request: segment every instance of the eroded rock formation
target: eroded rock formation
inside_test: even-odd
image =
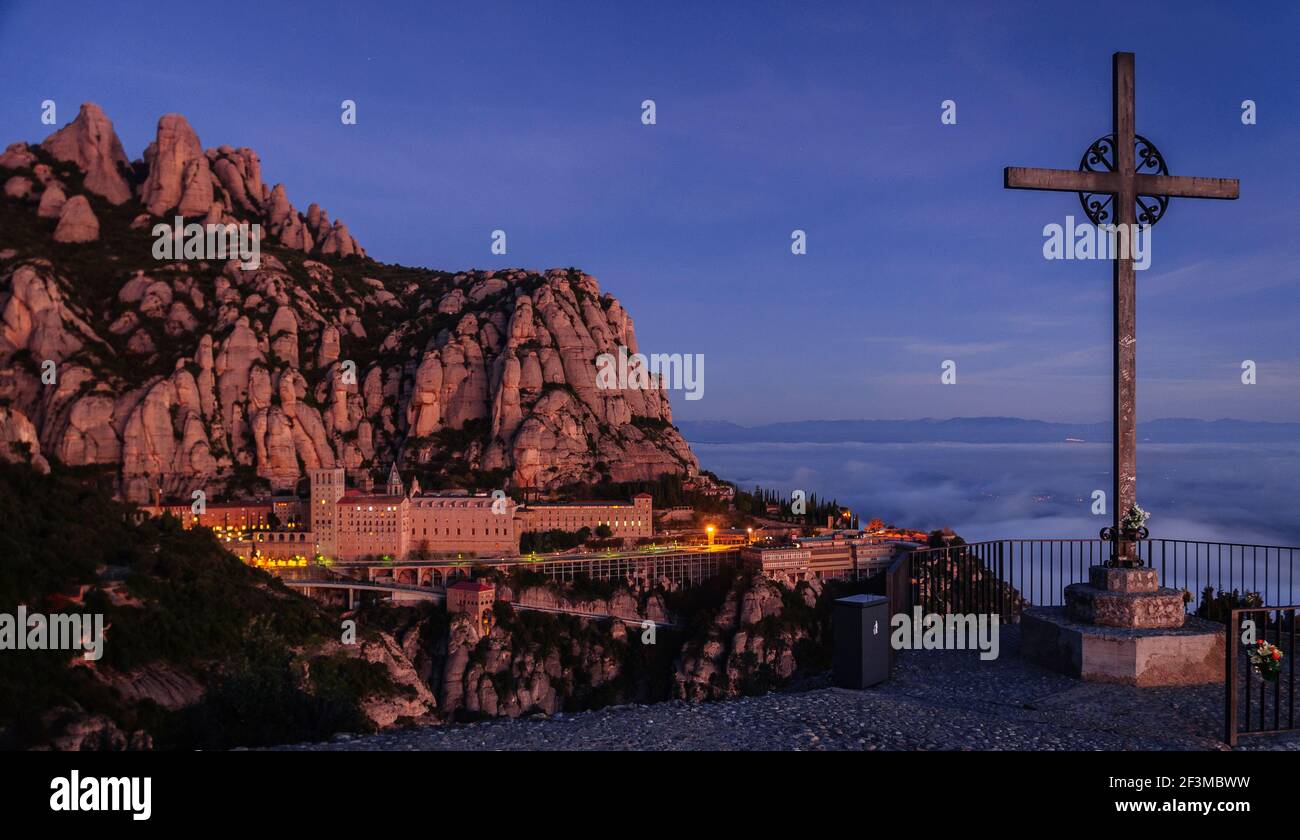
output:
[[[812,638],[818,629],[809,616],[793,616],[786,598],[792,597],[810,612],[821,595],[822,586],[819,580],[801,582],[792,590],[762,576],[742,581],[728,592],[725,600],[699,638],[687,644],[678,662],[674,683],[674,697],[692,701],[716,700],[764,691],[790,679],[801,665],[797,655],[800,642]]]
[[[59,221],[52,238],[57,242],[70,243],[79,243],[92,242],[99,237],[100,225],[85,196],[77,195],[62,204],[58,217]]]
[[[556,488],[572,482],[617,481],[696,472],[696,459],[673,425],[667,392],[655,389],[598,389],[595,380],[597,354],[639,351],[631,318],[594,278],[575,270],[442,273],[373,263],[342,223],[314,204],[300,215],[281,186],[267,187],[255,152],[224,146],[204,152],[190,124],[178,114],[161,118],[138,183],[131,183],[112,124],[92,104],[38,148],[14,143],[0,158],[0,179],[23,178],[29,192],[0,200],[13,203],[19,225],[0,230],[0,403],[12,412],[6,434],[30,436],[19,416],[35,429],[41,452],[70,465],[117,464],[120,496],[144,502],[156,492],[188,498],[193,490],[244,492],[294,488],[310,468],[343,466],[357,476],[391,463],[448,475],[489,474],[515,487]],[[128,259],[104,243],[135,240],[146,253],[153,220],[178,214],[201,221],[260,223],[268,233],[257,269],[243,269],[237,260]],[[43,237],[79,244],[87,259],[74,265],[50,262],[21,243]],[[105,209],[120,198],[124,213]]]
[[[111,122],[97,104],[85,103],[81,107],[77,117],[70,123],[44,140],[41,146],[57,160],[73,163],[85,174],[85,189],[101,196],[114,205],[119,205],[131,198],[132,192],[126,176],[130,169],[128,160]],[[4,159],[0,159],[0,165],[6,165]]]

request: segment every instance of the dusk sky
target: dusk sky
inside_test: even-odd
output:
[[[1075,168],[1088,143],[1110,131],[1111,52],[1136,52],[1137,130],[1160,147],[1173,174],[1241,178],[1238,202],[1175,200],[1153,235],[1153,266],[1138,275],[1138,416],[1300,420],[1300,215],[1298,7],[1265,3],[1234,22],[1228,4],[1154,3],[1115,11],[1073,3],[949,4],[640,3],[534,4],[329,3],[113,4],[88,15],[84,5],[48,1],[0,3],[0,50],[7,60],[0,100],[0,142],[39,141],[55,129],[40,123],[42,100],[55,100],[61,127],[85,100],[103,105],[132,159],[140,157],[162,113],[184,113],[206,147],[228,144],[258,151],[267,183],[282,182],[300,211],[313,200],[344,221],[373,258],[441,269],[578,266],[594,276],[631,311],[643,352],[704,354],[704,399],[672,398],[677,419],[724,419],[748,425],[779,420],[1009,415],[1071,422],[1109,418],[1111,272],[1105,261],[1049,262],[1042,257],[1043,225],[1083,215],[1075,195],[1003,190],[1004,165]],[[508,255],[489,253],[492,230],[507,231]],[[957,385],[939,384],[944,359],[957,361]],[[340,124],[340,102],[357,102],[357,125]],[[940,124],[941,101],[957,103],[957,125]],[[1258,363],[1258,385],[1240,384],[1245,359]],[[807,231],[808,254],[789,250],[794,229]],[[1244,99],[1257,102],[1258,124],[1242,125]],[[644,99],[656,101],[657,125],[640,122]]]

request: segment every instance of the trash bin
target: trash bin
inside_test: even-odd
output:
[[[889,600],[885,596],[864,594],[836,599],[833,609],[833,682],[838,688],[861,689],[878,684],[888,679],[891,660]]]

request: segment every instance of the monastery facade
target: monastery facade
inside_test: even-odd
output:
[[[309,498],[279,497],[264,501],[209,503],[200,514],[189,504],[156,504],[144,510],[154,515],[171,513],[187,527],[208,526],[234,553],[246,559],[261,557],[299,562],[318,555],[345,562],[369,559],[411,560],[441,556],[502,557],[519,555],[520,534],[531,531],[596,529],[605,524],[614,537],[629,541],[653,535],[652,497],[644,493],[629,501],[596,501],[536,503],[524,506],[504,495],[421,492],[417,479],[408,491],[394,465],[382,494],[348,487],[344,468],[308,470]]]
[[[395,466],[390,472],[385,494],[370,494],[346,487],[343,468],[309,470],[311,523],[317,554],[345,561],[375,556],[402,559],[425,554],[517,555],[519,542],[515,515],[519,504],[510,499],[483,495],[421,493],[417,481],[408,494]]]
[[[586,527],[593,531],[601,525],[609,526],[613,538],[632,539],[653,536],[653,518],[652,497],[648,494],[639,494],[630,502],[604,501],[586,501],[539,503],[527,505],[520,510],[521,530],[531,532],[555,530],[574,532]]]

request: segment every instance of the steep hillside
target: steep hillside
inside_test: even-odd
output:
[[[96,467],[111,475],[114,492],[131,501],[146,501],[156,488],[171,496],[295,488],[310,467],[343,466],[355,474],[381,470],[395,458],[427,487],[453,486],[554,488],[574,482],[625,481],[696,472],[697,461],[673,424],[665,391],[596,389],[595,356],[638,349],[631,318],[592,278],[575,269],[449,273],[375,263],[345,228],[314,204],[301,214],[289,203],[282,185],[267,186],[254,151],[226,146],[205,150],[183,116],[164,115],[143,160],[129,163],[107,117],[88,103],[74,121],[37,146],[12,144],[0,159],[0,458]],[[238,260],[156,259],[153,226],[178,214],[193,222],[262,225],[260,266],[244,268]]]
[[[127,507],[69,474],[40,475],[26,465],[0,465],[0,555],[0,615],[17,616],[20,603],[30,613],[103,615],[102,658],[88,660],[75,650],[6,649],[0,657],[0,748],[111,749],[160,747],[219,748],[328,736],[339,729],[368,730],[435,713],[437,704],[391,636],[362,627],[356,645],[341,645],[339,617],[230,555],[207,529],[185,530],[170,516],[134,522]]]

